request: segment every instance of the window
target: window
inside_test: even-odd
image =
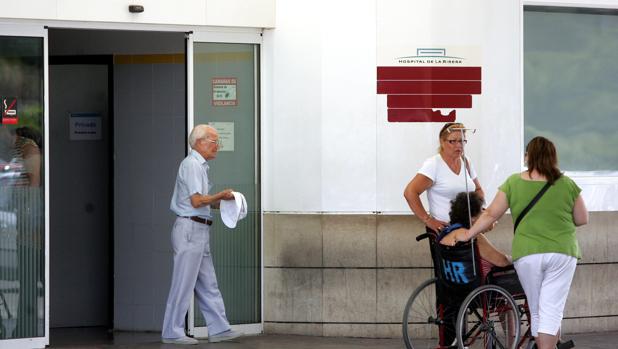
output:
[[[618,176],[618,105],[618,15],[618,10],[525,6],[524,11],[524,144],[537,135],[545,136],[554,141],[558,149],[561,170],[566,171]]]

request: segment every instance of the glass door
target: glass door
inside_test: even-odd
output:
[[[48,157],[47,136],[47,30],[42,27],[35,27],[15,25],[0,25],[0,324],[0,348],[42,348],[49,343],[48,321],[49,317],[48,259],[47,182]]]
[[[210,166],[209,176],[214,184],[211,192],[217,192],[226,188],[231,188],[244,194],[248,205],[248,215],[233,229],[226,228],[217,212],[211,230],[211,249],[219,287],[223,296],[228,319],[233,328],[244,333],[260,333],[262,329],[261,321],[262,317],[261,295],[262,291],[261,220],[259,162],[259,42],[261,38],[258,34],[247,43],[213,42],[212,36],[195,34],[189,41],[188,60],[189,70],[189,129],[198,124],[209,124],[217,129],[222,143],[217,156]],[[192,306],[189,315],[189,332],[198,337],[207,336],[207,328],[203,316],[197,307]]]

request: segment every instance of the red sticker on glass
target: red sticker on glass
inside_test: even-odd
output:
[[[2,112],[1,117],[1,124],[18,124],[17,105],[17,97],[2,97],[1,100],[0,107]]]

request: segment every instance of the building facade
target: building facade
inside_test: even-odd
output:
[[[615,72],[610,60],[618,51],[617,1],[428,1],[363,1],[185,0],[179,2],[31,1],[18,3],[0,2],[0,95],[2,99],[2,172],[0,285],[1,347],[42,347],[49,342],[49,328],[103,326],[120,330],[160,331],[171,272],[170,228],[174,218],[168,208],[177,165],[187,152],[186,137],[193,124],[210,123],[218,129],[224,144],[212,167],[216,188],[234,187],[248,198],[250,215],[233,231],[216,221],[213,246],[218,277],[232,324],[242,331],[337,336],[400,337],[402,308],[413,289],[432,274],[427,244],[414,241],[424,228],[403,200],[403,189],[426,158],[435,155],[443,122],[457,120],[470,128],[466,149],[489,199],[509,174],[523,170],[523,146],[533,135],[544,134],[556,142],[563,170],[579,184],[591,214],[590,224],[577,230],[582,252],[563,322],[565,332],[616,330],[618,314],[612,302],[617,259],[611,248],[618,243],[612,232],[618,217],[618,159],[612,151],[617,127],[612,102],[618,94],[611,82]],[[510,250],[513,222],[507,214],[489,236],[501,249]],[[198,311],[189,317],[189,331],[198,336],[208,332]]]

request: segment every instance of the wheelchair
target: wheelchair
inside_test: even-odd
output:
[[[530,328],[530,317],[526,298],[513,267],[493,268],[483,276],[482,263],[475,241],[451,247],[442,245],[435,241],[435,234],[427,232],[416,237],[417,242],[428,238],[433,262],[434,277],[427,280],[415,289],[408,300],[403,313],[402,330],[404,342],[408,349],[449,349],[453,348],[466,349],[531,349],[535,347]]]

